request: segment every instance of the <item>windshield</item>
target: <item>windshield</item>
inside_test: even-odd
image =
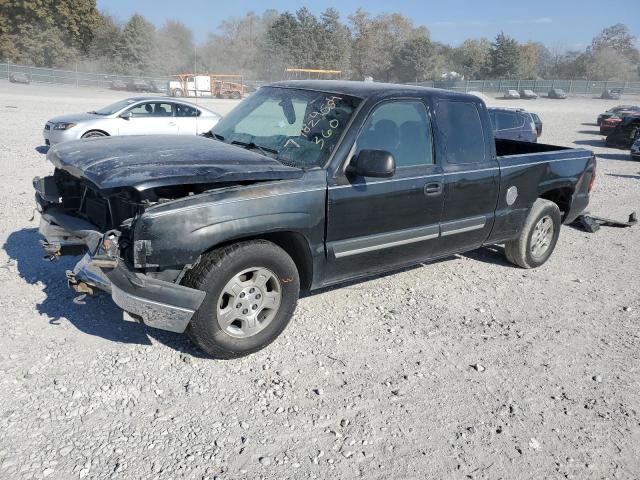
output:
[[[243,101],[214,127],[212,132],[217,139],[229,143],[255,149],[264,154],[270,154],[283,164],[304,168],[320,167],[324,166],[361,100],[351,96],[312,91],[273,87],[264,87]]]
[[[102,115],[111,115],[132,104],[137,100],[130,99],[126,99],[107,106],[95,111],[89,112],[92,113]]]

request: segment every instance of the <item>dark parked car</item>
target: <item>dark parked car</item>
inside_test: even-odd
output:
[[[616,148],[625,149],[629,149],[634,142],[640,137],[640,113],[628,115],[623,118],[608,135],[605,142],[606,146]]]
[[[572,222],[586,207],[595,177],[595,156],[588,150],[495,139],[484,102],[473,95],[410,86],[360,82],[322,81],[287,81],[261,88],[230,112],[213,130],[215,141],[200,137],[119,137],[62,143],[48,150],[48,158],[56,168],[51,176],[34,179],[45,250],[51,257],[88,251],[67,279],[78,292],[87,293],[103,288],[130,317],[160,329],[187,333],[199,347],[214,357],[231,358],[253,353],[271,343],[290,322],[300,290],[313,290],[492,244],[505,244],[506,258],[523,269],[542,266],[554,251],[562,223]]]
[[[640,111],[640,106],[630,105],[619,105],[612,108],[601,114],[597,117],[597,125],[600,126],[602,122],[608,118],[610,118],[619,114],[623,116],[627,114],[631,114],[635,112]]]
[[[640,138],[639,138],[637,139],[636,139],[631,148],[630,154],[631,158],[631,160],[636,161],[640,161]]]
[[[525,99],[537,99],[538,95],[532,90],[528,89],[524,89],[519,91],[520,98]]]
[[[123,90],[121,91],[127,90],[127,85],[123,80],[115,79],[117,80],[113,80],[110,84],[110,89],[115,90]]]
[[[27,74],[19,72],[15,72],[10,74],[9,79],[10,82],[13,83],[29,84],[31,81],[30,76]]]
[[[625,115],[629,114],[629,112],[619,114],[607,118],[603,120],[600,124],[599,130],[600,134],[605,136],[609,135],[622,120]]]
[[[127,90],[135,92],[151,92],[152,88],[148,81],[142,80],[131,80],[127,85]]]
[[[621,93],[622,93],[621,89],[607,89],[602,92],[602,93],[600,97],[602,99],[608,99],[619,100],[621,97]]]
[[[152,80],[152,81],[149,82],[150,92],[157,93],[162,93],[166,94],[167,92],[166,83],[165,86],[161,86],[158,82]]]
[[[566,93],[561,89],[553,89],[548,92],[548,98],[555,99],[566,99],[567,97]]]
[[[497,108],[488,108],[489,118],[490,118],[494,133],[496,138],[521,141],[533,142],[537,142],[538,135],[534,120],[529,112],[521,109]]]

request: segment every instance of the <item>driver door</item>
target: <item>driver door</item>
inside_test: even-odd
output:
[[[364,149],[385,150],[394,155],[396,170],[392,178],[376,178],[356,177],[340,173],[328,190],[327,235],[327,284],[356,276],[365,275],[416,262],[435,255],[438,243],[440,218],[443,204],[443,175],[441,167],[434,162],[431,122],[425,104],[418,99],[384,101],[373,108],[358,135],[354,149],[355,156]]]

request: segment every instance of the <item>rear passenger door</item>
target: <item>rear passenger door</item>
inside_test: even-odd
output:
[[[441,99],[436,102],[435,117],[437,135],[436,140],[438,160],[444,170],[444,205],[441,220],[441,235],[439,249],[441,253],[450,253],[468,250],[478,247],[488,238],[493,226],[497,201],[499,193],[499,169],[496,161],[494,139],[489,127],[490,123],[486,110],[481,104],[465,100]]]
[[[360,177],[345,173],[346,163],[333,179],[329,179],[327,222],[327,269],[325,276],[327,282],[368,274],[435,256],[439,233],[439,223],[442,207],[443,176],[441,168],[434,162],[431,121],[425,104],[419,99],[388,100],[373,107],[358,133],[347,162],[354,158],[364,149],[389,151],[395,157],[396,171],[392,178],[376,178]]]

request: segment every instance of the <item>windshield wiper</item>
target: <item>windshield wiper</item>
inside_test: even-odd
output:
[[[244,147],[244,148],[255,149],[259,150],[264,156],[268,156],[267,152],[277,155],[279,154],[279,151],[268,147],[264,147],[257,144],[253,142],[243,142],[235,140],[230,143],[237,145]]]
[[[212,130],[211,132],[212,136],[216,139],[224,142],[225,137],[219,134],[215,133]]]

